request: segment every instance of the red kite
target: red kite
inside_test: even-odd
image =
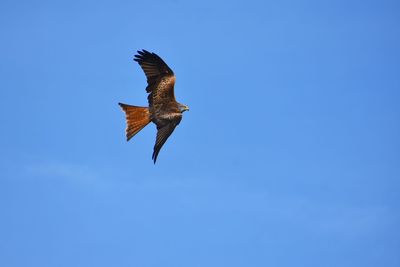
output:
[[[182,113],[189,110],[188,106],[178,103],[175,98],[174,93],[175,76],[173,72],[168,66],[157,54],[143,50],[138,52],[134,59],[141,67],[146,75],[148,84],[146,88],[147,93],[149,93],[148,98],[149,107],[140,107],[119,103],[126,115],[126,121],[127,125],[126,132],[127,142],[149,123],[152,122],[157,125],[157,135],[152,158],[155,164],[160,150],[168,138],[182,119]]]

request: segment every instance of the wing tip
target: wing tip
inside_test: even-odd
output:
[[[152,53],[144,49],[140,50],[137,50],[137,54],[139,54],[134,56],[144,56],[148,54],[152,54]]]
[[[155,151],[154,151],[152,156],[153,164],[156,164],[157,159],[157,155],[155,155]]]
[[[144,49],[140,50],[137,50],[137,54],[134,56],[134,60],[138,61],[136,59],[136,58],[139,59],[144,59],[146,57],[154,57],[159,58],[159,57],[156,53],[152,52],[148,52],[150,51]]]

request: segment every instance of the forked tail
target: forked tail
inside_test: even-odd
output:
[[[149,124],[151,120],[150,117],[149,109],[145,107],[141,107],[133,106],[121,103],[118,103],[126,114],[126,121],[127,125],[126,132],[127,141],[128,141],[148,124]]]

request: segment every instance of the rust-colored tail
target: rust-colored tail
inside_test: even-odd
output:
[[[142,129],[148,124],[151,122],[150,115],[148,108],[144,107],[141,107],[133,106],[121,103],[118,103],[126,114],[126,121],[127,125],[126,132],[127,142]]]

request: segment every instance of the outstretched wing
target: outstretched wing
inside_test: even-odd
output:
[[[148,95],[149,109],[153,122],[157,124],[158,128],[164,126],[162,117],[166,114],[176,113],[180,113],[179,106],[175,99],[174,92],[175,77],[173,72],[163,60],[159,56],[154,53],[151,53],[145,50],[141,50],[135,56],[134,60],[137,61],[142,68],[147,78],[148,85],[146,91],[151,94]]]
[[[174,77],[174,73],[169,67],[157,54],[149,52],[143,49],[142,51],[137,51],[138,55],[135,55],[134,60],[137,61],[143,70],[147,78],[148,87],[147,85],[146,90],[149,94],[156,89],[157,89],[158,85],[163,77],[169,76],[170,77]],[[173,91],[173,85],[171,89]]]
[[[173,132],[177,124],[174,123],[170,123],[158,129],[156,141],[152,157],[153,160],[155,164],[157,159],[157,158],[160,151],[162,147],[165,143],[168,138]]]

